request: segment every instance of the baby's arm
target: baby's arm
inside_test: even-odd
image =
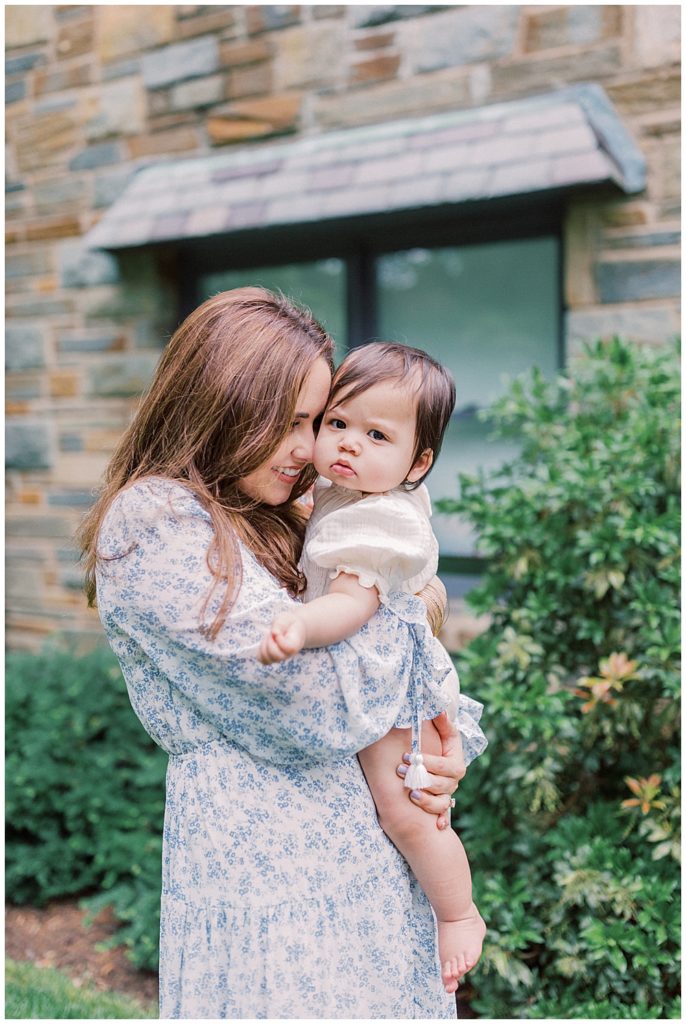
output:
[[[379,607],[379,596],[376,588],[366,588],[361,585],[357,576],[341,572],[332,582],[327,593],[321,597],[276,617],[261,644],[258,657],[263,664],[272,664],[292,656],[304,648],[321,647],[336,643],[353,635],[372,617]]]

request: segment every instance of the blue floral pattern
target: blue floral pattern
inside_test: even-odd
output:
[[[133,708],[151,737],[170,754],[164,834],[160,974],[160,1016],[168,1018],[454,1018],[456,1002],[441,989],[432,910],[405,862],[378,826],[374,805],[354,753],[384,735],[396,720],[412,675],[413,646],[409,624],[385,607],[353,638],[326,649],[307,651],[284,663],[265,668],[253,655],[273,615],[292,601],[247,549],[242,550],[243,582],[233,612],[214,641],[199,630],[200,610],[212,582],[205,558],[212,535],[211,518],[187,489],[171,481],[150,477],[127,488],[113,502],[101,528],[97,574],[99,610],[108,638],[120,661]],[[210,621],[222,597],[217,594],[207,613]]]

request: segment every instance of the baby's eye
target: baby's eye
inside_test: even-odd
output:
[[[344,421],[338,418],[334,417],[329,420],[329,425],[336,429],[345,429],[346,425]]]
[[[381,441],[387,439],[385,435],[380,431],[376,429],[369,430],[369,436],[374,440]]]

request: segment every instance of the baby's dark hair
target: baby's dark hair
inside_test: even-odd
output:
[[[456,398],[455,385],[451,375],[444,367],[424,351],[398,343],[384,342],[373,342],[350,351],[334,374],[328,405],[349,400],[382,382],[390,381],[414,383],[414,392],[417,400],[416,413],[415,446],[412,461],[412,466],[426,449],[432,449],[434,465],[440,451],[446,429],[453,411]],[[419,486],[429,473],[430,469],[419,479],[413,482],[406,481],[402,486],[407,490],[412,490]]]

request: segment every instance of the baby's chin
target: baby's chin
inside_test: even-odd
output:
[[[315,467],[320,477],[328,480],[340,488],[350,490],[368,496],[374,494],[386,494],[390,492],[376,489],[370,490],[366,490],[359,485],[359,481],[338,476],[329,469],[319,470],[315,462]]]

